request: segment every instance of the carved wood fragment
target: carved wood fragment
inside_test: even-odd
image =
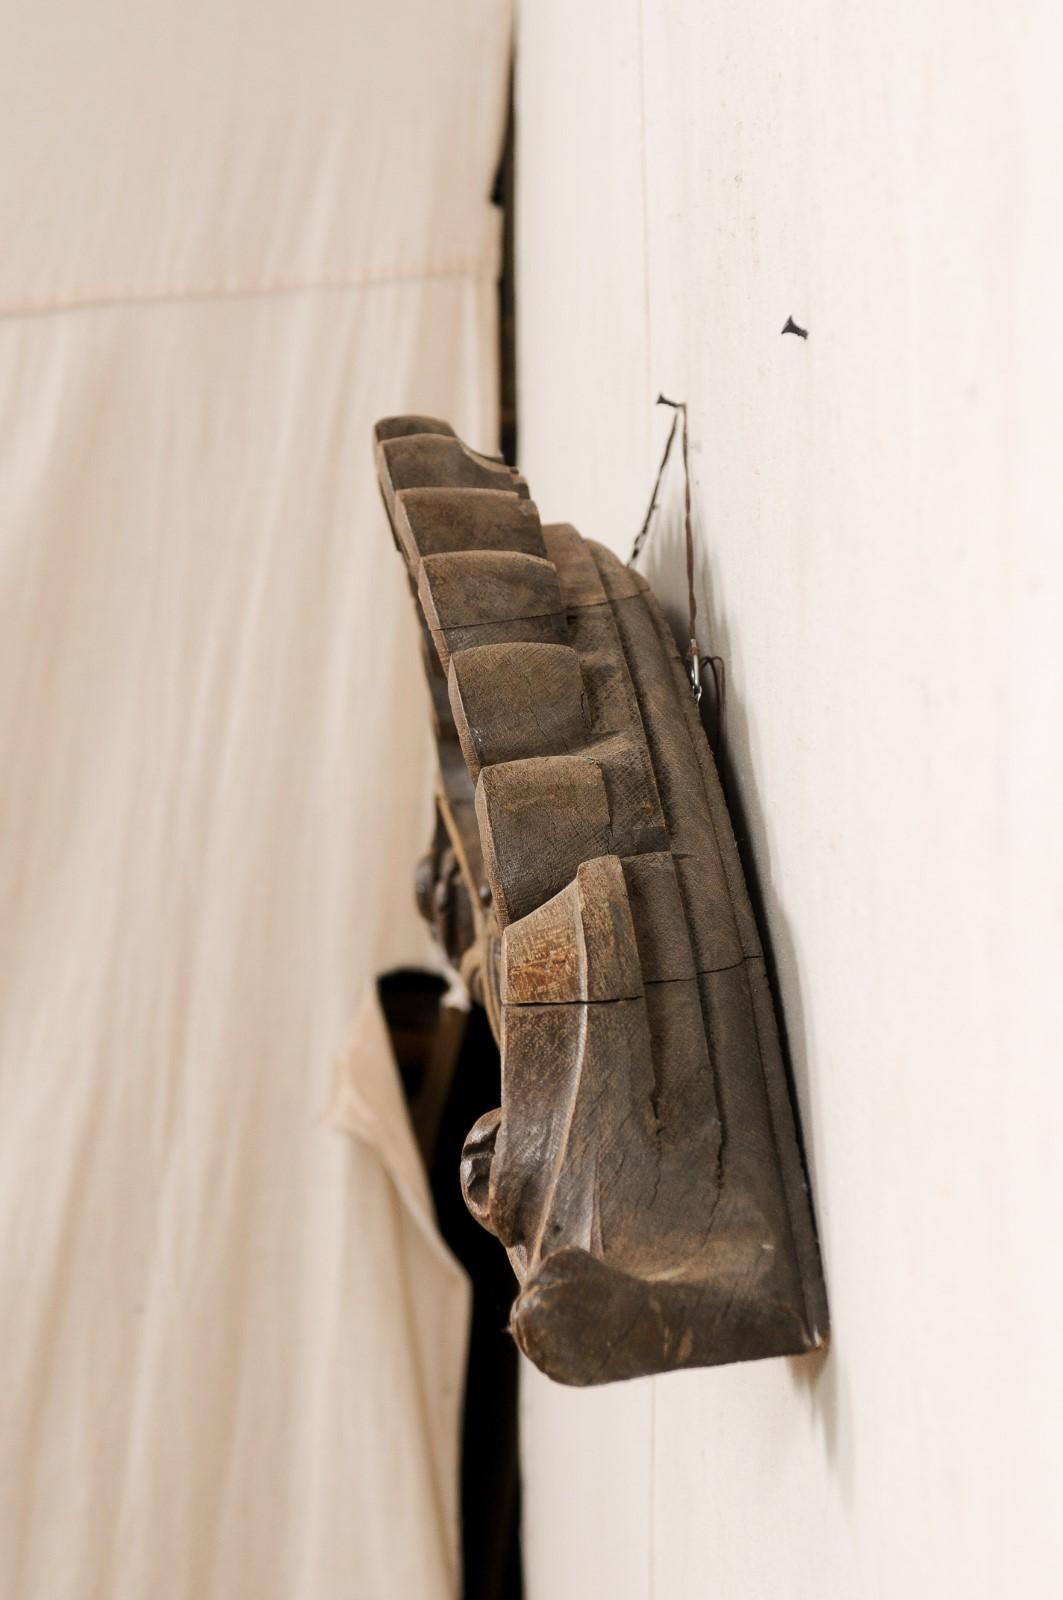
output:
[[[502,1053],[502,1105],[471,1130],[462,1159],[462,1185],[471,1212],[504,1243],[521,1286],[510,1325],[520,1347],[547,1374],[569,1384],[594,1384],[677,1368],[812,1351],[826,1340],[827,1308],[816,1238],[761,948],[720,783],[674,642],[645,580],[568,525],[541,526],[523,478],[502,463],[469,450],[444,422],[400,416],[376,426],[381,490],[419,609],[440,761],[437,837],[419,878],[419,903],[490,1016]]]

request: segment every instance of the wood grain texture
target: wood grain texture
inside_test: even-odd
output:
[[[536,507],[530,500],[517,497],[512,491],[487,488],[419,488],[398,491],[394,497],[394,527],[399,545],[408,563],[429,555],[468,550],[507,550],[545,558],[547,553]]]
[[[519,921],[509,924],[502,936],[502,1000],[505,1005],[605,1002],[638,997],[643,993],[642,971],[621,861],[613,855],[582,862],[572,883]]]
[[[451,656],[449,666],[449,702],[469,772],[475,780],[481,768],[523,757],[578,750],[586,744],[589,732],[586,703],[578,657],[569,646],[537,643],[511,643],[469,648]]]
[[[527,496],[527,487],[522,478],[505,465],[472,452],[453,435],[438,432],[381,434],[378,430],[377,439],[378,472],[389,510],[399,490],[414,488],[493,489]]]
[[[609,801],[601,767],[595,759],[581,754],[529,758],[482,769],[477,783],[476,804],[486,871],[501,925],[524,916],[571,881],[582,862],[612,851]]]
[[[428,625],[433,631],[560,614],[562,606],[556,571],[548,560],[513,551],[491,550],[463,550],[422,557],[419,570],[418,594]]]
[[[566,523],[541,526],[519,475],[466,449],[437,423],[418,433],[418,419],[389,419],[377,432],[383,495],[425,626],[441,765],[439,814],[450,845],[438,839],[428,867],[446,887],[421,886],[452,959],[477,981],[501,1040],[503,1104],[470,1133],[462,1165],[462,1184],[471,1212],[505,1244],[522,1287],[511,1321],[516,1340],[543,1371],[565,1383],[600,1383],[644,1373],[816,1349],[826,1337],[827,1311],[814,1228],[758,936],[721,788],[674,643],[646,581]],[[455,899],[455,869],[464,879],[464,901]]]

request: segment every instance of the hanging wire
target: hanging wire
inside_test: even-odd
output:
[[[649,504],[641,527],[635,538],[627,564],[632,567],[638,557],[648,534],[651,522],[657,509],[658,495],[679,423],[679,412],[676,408],[654,484]],[[656,404],[664,403],[663,396],[659,396]]]
[[[660,394],[656,403],[671,408],[674,414],[644,520],[634,540],[628,564],[633,565],[642,550],[658,507],[660,489],[676,435],[681,423],[682,454],[684,475],[684,523],[688,600],[689,638],[685,659],[695,702],[700,705],[703,693],[702,669],[708,665],[713,672],[716,707],[716,732],[712,748],[718,752],[723,735],[725,692],[724,664],[719,656],[702,656],[697,638],[697,602],[694,574],[694,542],[692,525],[688,414],[686,402],[672,400]]]

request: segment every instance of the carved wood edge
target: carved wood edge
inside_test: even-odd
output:
[[[673,639],[645,580],[568,525],[542,526],[523,478],[503,463],[467,449],[445,422],[406,416],[378,423],[375,446],[382,494],[418,607],[440,759],[437,836],[419,884],[420,904],[488,1011],[502,1052],[502,1105],[471,1130],[461,1168],[469,1210],[505,1244],[521,1286],[510,1324],[521,1349],[545,1372],[564,1383],[591,1384],[673,1369],[814,1350],[827,1340],[827,1305],[816,1238],[762,952],[718,776]]]

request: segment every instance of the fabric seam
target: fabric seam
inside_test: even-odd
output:
[[[492,280],[497,276],[497,266],[492,260],[458,266],[411,271],[397,269],[361,277],[339,275],[334,277],[279,279],[259,284],[210,285],[122,291],[89,291],[37,301],[29,300],[0,306],[0,320],[16,320],[75,312],[147,307],[158,305],[261,298],[298,294],[361,291],[411,283],[486,278]]]

